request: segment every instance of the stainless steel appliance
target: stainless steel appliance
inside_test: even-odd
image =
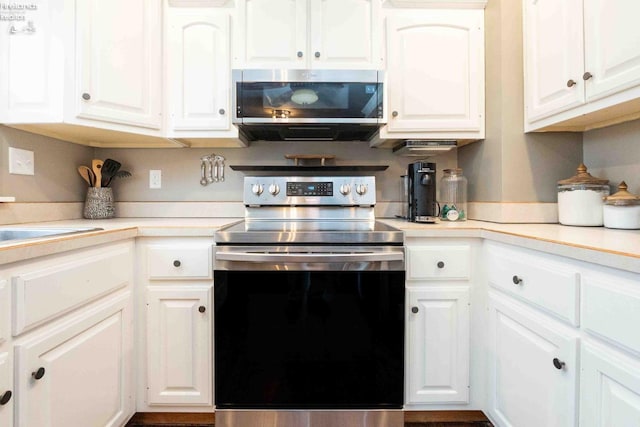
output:
[[[404,337],[404,257],[402,232],[374,219],[375,177],[295,177],[246,177],[244,183],[245,221],[220,230],[215,234],[214,277],[215,321],[215,385],[216,427],[241,427],[257,425],[267,427],[330,426],[353,427],[403,427]]]
[[[383,72],[373,70],[234,70],[232,74],[233,82],[233,123],[237,125],[244,140],[313,141],[324,140],[365,141],[371,139],[384,123],[383,92]]]
[[[435,163],[431,163],[419,161],[408,165],[407,175],[409,179],[408,190],[409,216],[409,220],[413,222],[435,222],[438,216],[438,205],[436,199],[436,167]]]

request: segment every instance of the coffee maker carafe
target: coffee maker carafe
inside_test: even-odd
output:
[[[438,215],[437,209],[436,192],[436,167],[435,163],[421,162],[415,162],[408,165],[407,176],[408,174],[408,220],[414,222],[435,222]]]

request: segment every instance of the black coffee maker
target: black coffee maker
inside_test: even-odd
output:
[[[412,222],[435,222],[438,215],[437,209],[436,192],[436,164],[425,162],[415,162],[408,165],[407,175],[408,175],[407,197],[408,203],[408,220]]]

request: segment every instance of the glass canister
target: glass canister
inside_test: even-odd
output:
[[[444,174],[440,181],[440,219],[444,221],[463,221],[467,219],[467,179],[463,176],[463,172],[461,168],[443,169]]]
[[[594,177],[587,172],[587,168],[584,164],[580,164],[577,169],[577,174],[570,178],[558,181],[558,216],[560,224],[566,225],[583,226],[603,226],[603,198],[609,195],[609,189],[608,180]]]
[[[640,229],[640,196],[635,195],[627,191],[627,185],[623,180],[618,187],[619,191],[605,198],[603,209],[603,214],[604,226],[608,228],[623,229]]]

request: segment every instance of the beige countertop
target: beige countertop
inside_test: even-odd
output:
[[[477,221],[453,222],[439,222],[435,224],[424,224],[410,223],[402,220],[382,218],[383,222],[403,230],[408,241],[417,238],[453,238],[457,237],[482,238],[539,250],[583,261],[640,273],[640,230],[614,230],[601,227],[573,227],[554,224],[501,224]],[[100,227],[104,230],[80,234],[0,243],[0,265],[46,255],[129,238],[143,237],[196,236],[212,237],[218,228],[241,220],[241,218],[117,218],[106,220],[73,220],[15,225],[29,227],[57,226],[62,227]]]

